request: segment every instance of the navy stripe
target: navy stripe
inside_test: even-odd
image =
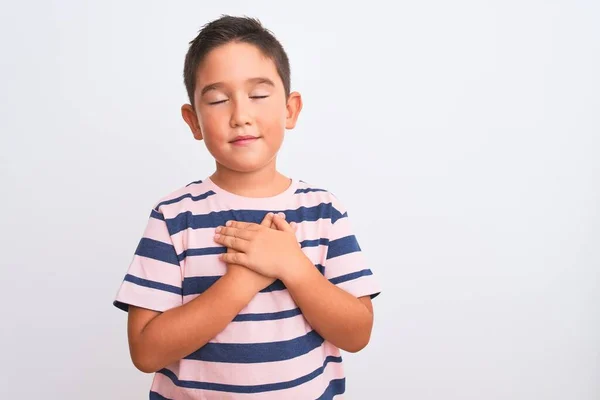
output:
[[[340,378],[342,379],[337,379],[330,381],[328,388],[326,390],[317,400],[328,400],[333,399],[334,396],[345,393],[345,378]]]
[[[182,294],[182,290],[179,287],[162,283],[141,278],[135,276],[130,274],[127,274],[124,279],[124,280],[141,286],[155,289],[180,295]]]
[[[312,372],[308,374],[290,381],[265,384],[248,386],[244,385],[239,385],[223,384],[207,382],[187,381],[179,380],[175,373],[166,368],[159,371],[158,372],[168,377],[176,386],[194,389],[200,389],[217,391],[231,393],[257,393],[287,389],[298,386],[310,381],[323,373],[326,366],[329,362],[339,363],[342,361],[341,357],[328,356],[324,361],[323,365]],[[330,384],[327,390],[333,385]]]
[[[148,238],[142,238],[135,252],[136,255],[153,259],[178,266],[179,268],[179,261],[173,245]]]
[[[320,245],[328,245],[329,243],[329,239],[327,238],[318,238],[320,239],[306,240],[300,242],[301,248],[308,247],[316,247]]]
[[[345,237],[338,239],[330,241],[326,259],[330,259],[347,254],[355,252],[361,251],[360,247],[354,234]]]
[[[275,280],[274,282],[267,287],[261,290],[260,293],[265,293],[283,290],[287,289],[283,282],[279,280]]]
[[[206,199],[208,197],[217,194],[214,192],[209,190],[208,192],[201,194],[197,196],[192,196],[192,194],[191,193],[187,193],[183,195],[176,198],[160,202],[155,208],[155,210],[157,210],[163,205],[168,205],[172,204],[177,203],[186,198],[189,198],[193,200],[191,201],[198,201]]]
[[[174,235],[186,229],[215,228],[218,226],[224,226],[226,222],[230,220],[253,223],[260,223],[269,211],[276,212],[283,212],[288,223],[294,222],[298,223],[302,222],[315,221],[322,219],[331,219],[332,224],[345,215],[333,207],[331,203],[320,203],[319,205],[311,207],[300,207],[294,210],[229,210],[196,215],[190,211],[182,212],[175,217],[166,221],[170,234]]]
[[[199,181],[194,181],[186,185],[186,187],[187,187],[193,184],[198,184],[202,183],[202,180],[197,180]]]
[[[227,248],[223,246],[219,246],[215,247],[211,247],[201,248],[189,249],[185,250],[177,256],[178,260],[180,261],[184,260],[187,256],[196,256],[213,255],[225,253],[227,252]]]
[[[184,296],[195,294],[202,294],[219,279],[222,277],[220,276],[202,276],[200,277],[185,277],[183,281],[182,288],[182,292]]]
[[[151,391],[149,396],[149,400],[173,400],[168,398],[167,398],[163,396],[156,392],[152,391]]]
[[[128,312],[129,306],[130,305],[116,300],[114,302],[113,300],[113,305],[118,308],[126,312]]]
[[[312,331],[305,335],[291,340],[277,342],[263,343],[240,344],[222,343],[208,343],[193,353],[184,358],[188,359],[214,362],[233,363],[258,363],[288,360],[305,354],[320,346],[324,340],[316,331]]]
[[[329,281],[333,284],[338,284],[344,282],[345,282],[356,279],[360,277],[372,275],[372,271],[369,269],[365,269],[360,271],[359,271],[340,276],[333,278],[329,279]]]
[[[185,277],[183,281],[183,296],[191,295],[202,294],[219,279],[222,277],[220,276],[197,276],[193,277]],[[263,293],[285,290],[286,288],[282,281],[277,280],[259,292]]]
[[[255,321],[262,321],[283,319],[290,318],[302,314],[301,309],[297,308],[295,309],[278,312],[270,313],[239,314],[232,320],[236,322]]]
[[[324,266],[320,264],[316,264],[315,266],[319,271],[323,276],[325,272],[325,268]]]
[[[332,216],[332,223],[338,222],[336,221],[343,218],[347,218],[348,216],[347,212],[344,212],[343,214],[338,211],[337,215],[336,213],[336,218],[333,218]]]
[[[161,213],[160,213],[153,209],[151,212],[151,213],[150,217],[153,218],[164,221],[164,215]]]
[[[197,276],[193,277],[185,277],[183,281],[183,296],[191,295],[202,294],[221,277],[219,276]],[[284,290],[288,289],[281,280],[276,280],[265,288],[259,291],[262,293],[266,293]],[[318,263],[315,267],[316,267],[323,276],[324,274],[324,267]]]
[[[311,192],[325,192],[327,191],[323,189],[313,188],[303,188],[301,189],[297,189],[294,194],[308,193]]]

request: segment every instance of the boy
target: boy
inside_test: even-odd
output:
[[[342,204],[330,192],[278,173],[275,160],[286,129],[293,129],[302,107],[301,94],[290,91],[289,59],[278,41],[254,19],[225,16],[204,26],[189,48],[185,60],[184,79],[190,102],[182,107],[182,115],[197,140],[203,140],[216,162],[216,171],[204,180],[193,182],[161,199],[152,210],[148,224],[113,304],[128,312],[128,337],[132,361],[140,371],[155,373],[149,399],[330,399],[346,391],[340,349],[356,353],[368,344],[373,322],[371,299],[381,291],[365,261]]]

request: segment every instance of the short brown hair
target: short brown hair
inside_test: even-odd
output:
[[[278,73],[283,82],[286,98],[289,96],[291,83],[289,62],[288,57],[281,44],[270,31],[263,27],[260,21],[254,18],[223,15],[223,16],[204,25],[197,36],[189,44],[189,48],[185,58],[184,69],[184,81],[190,103],[194,107],[194,94],[196,86],[196,76],[198,68],[211,50],[222,45],[232,42],[238,42],[251,44],[257,47],[263,54],[274,62]]]

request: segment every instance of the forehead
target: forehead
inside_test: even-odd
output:
[[[269,78],[278,85],[283,85],[279,76],[274,62],[263,54],[256,46],[246,43],[239,43],[233,42],[217,47],[209,52],[199,67],[196,78],[197,90],[203,86],[217,82],[221,82],[225,84],[232,85],[241,84],[252,78],[261,77]]]

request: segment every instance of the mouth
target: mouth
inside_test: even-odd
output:
[[[231,143],[235,145],[239,145],[248,144],[253,142],[259,138],[254,136],[249,135],[245,135],[243,136],[239,136],[230,142]]]

